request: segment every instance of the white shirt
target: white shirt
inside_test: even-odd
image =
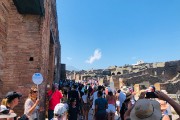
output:
[[[37,118],[37,111],[38,107],[36,107],[36,109],[31,113],[33,114],[29,114],[30,107],[31,108],[34,104],[34,102],[29,98],[25,101],[24,110],[24,114],[27,114],[29,116],[29,120],[35,120],[33,119]]]
[[[82,98],[84,103],[87,103],[87,99],[88,95],[83,95]]]
[[[95,100],[99,97],[97,95],[98,91],[94,92],[92,96],[93,102],[92,109],[95,109]]]

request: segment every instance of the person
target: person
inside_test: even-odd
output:
[[[116,95],[116,105],[118,117],[121,117],[120,116],[120,106],[119,95],[121,90],[119,90],[121,89],[117,90]],[[119,119],[120,118],[118,118],[118,119]]]
[[[124,115],[128,108],[128,103],[131,102],[132,104],[131,100],[133,96],[130,91],[127,91],[126,94],[126,98],[122,105],[120,112],[121,114],[121,120],[124,120]]]
[[[128,90],[129,89],[125,86],[124,85],[121,89],[120,93],[119,94],[120,108],[120,116],[122,120],[123,120],[123,118],[124,116],[123,117],[124,113],[122,110],[122,105],[126,99],[126,94],[125,94]]]
[[[30,89],[28,98],[26,100],[24,106],[24,114],[27,114],[29,116],[29,120],[37,120],[38,118],[38,114],[39,106],[38,105],[40,101],[38,98],[38,90],[36,86],[32,86]]]
[[[160,103],[160,107],[162,114],[162,120],[170,120],[170,117],[168,115],[168,111],[167,110],[168,106],[166,101],[162,100],[156,100]]]
[[[71,97],[70,102],[68,113],[68,120],[77,120],[78,115],[79,111],[79,109],[76,105],[76,98],[72,98]]]
[[[103,93],[101,93],[103,92],[99,90],[97,94],[98,96],[98,97],[95,101],[95,120],[106,120],[106,110],[108,106],[108,103],[106,99],[104,98],[102,98]]]
[[[15,107],[19,104],[19,100],[22,96],[23,95],[14,91],[9,91],[11,92],[8,92],[3,100],[2,99],[1,105],[3,105],[7,107],[8,110],[9,108],[9,114],[14,113],[16,113],[14,111],[14,107]],[[13,120],[18,118],[16,117],[12,118],[7,118],[7,120]],[[25,119],[29,117],[28,116],[24,114],[22,117]],[[21,118],[20,116],[19,119]]]
[[[109,88],[108,89],[108,95],[106,97],[108,104],[108,109],[107,107],[106,111],[108,114],[108,120],[112,120],[110,119],[114,120],[115,113],[116,111],[115,106],[116,102],[116,98],[113,94],[112,90]]]
[[[78,90],[77,90],[80,96],[79,105],[79,110],[80,110],[79,114],[81,118],[82,120],[83,118],[83,113],[84,115],[82,106],[83,102],[82,97],[84,94],[84,92],[82,92],[82,87],[80,83],[78,86]]]
[[[139,99],[135,104],[135,106],[131,104],[129,104],[128,109],[125,114],[125,116],[124,114],[125,120],[165,120],[166,116],[165,119],[162,115],[159,102],[158,102],[155,100],[148,99],[144,99],[146,94],[146,92],[142,92],[139,97]],[[180,114],[180,105],[177,103],[172,99],[162,92],[160,91],[155,91],[155,94],[159,97],[157,98],[165,101],[169,103],[174,109],[179,116]],[[179,120],[180,120],[180,118],[176,119]]]
[[[69,103],[68,102],[67,94],[68,94],[67,90],[63,90],[63,100],[65,103]]]
[[[133,104],[129,101],[128,105],[127,110],[124,115],[124,119],[127,120],[162,120],[162,116],[160,108],[160,103],[155,100],[149,99],[145,99],[145,94],[146,96],[147,91],[142,91],[139,97],[139,100],[134,104]]]
[[[52,120],[67,120],[67,112],[68,106],[65,102],[63,98],[62,97],[61,103],[59,103],[55,106],[54,111],[54,119]]]
[[[179,116],[180,116],[180,105],[177,103],[172,99],[162,92],[160,91],[156,91],[155,93],[158,97],[158,98],[167,102],[171,105]],[[179,117],[178,119],[180,119]]]
[[[0,105],[0,120],[7,120],[9,118],[13,118],[17,116],[15,113],[9,113],[9,109],[6,109],[8,108],[4,105]]]
[[[68,93],[68,97],[67,95],[69,101],[73,98],[77,99],[76,100],[76,105],[78,109],[79,109],[79,107],[80,97],[81,99],[80,94],[77,90],[76,91],[77,87],[76,85],[73,85],[71,89]]]
[[[155,92],[156,91],[155,86],[151,85],[148,90],[148,92]]]
[[[54,109],[57,104],[61,102],[60,101],[63,96],[59,91],[58,88],[58,84],[56,83],[52,85],[52,90],[48,91],[47,97],[48,97],[49,104],[48,109],[48,120],[51,120],[53,118],[54,114]]]
[[[94,110],[95,108],[95,101],[98,97],[98,91],[103,91],[103,87],[102,86],[98,86],[98,90],[96,86],[95,85],[94,89],[96,90],[93,94],[90,99],[92,100],[93,99],[92,109]],[[102,93],[102,95],[103,95],[103,94]]]
[[[160,109],[160,105],[156,100],[146,99],[139,99],[136,103],[133,109],[131,110],[130,115],[130,119],[133,120],[161,120],[162,118],[161,110]]]
[[[88,113],[90,108],[89,104],[88,91],[89,90],[84,90],[84,95],[82,96],[83,104],[83,116],[85,120],[88,120]]]

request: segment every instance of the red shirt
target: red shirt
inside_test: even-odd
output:
[[[52,95],[52,96],[49,102],[49,110],[54,110],[55,106],[59,103],[60,103],[60,99],[63,97],[61,91],[60,93],[57,89],[53,94],[51,89],[48,93],[48,97]]]

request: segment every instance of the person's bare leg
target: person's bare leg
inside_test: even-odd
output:
[[[85,111],[86,110],[82,109],[82,115],[85,119]]]
[[[111,120],[111,115],[112,114],[108,113],[108,120]]]
[[[116,113],[112,113],[111,117],[112,119],[113,120],[114,120],[115,114]]]
[[[118,117],[120,117],[120,105],[119,107],[118,105],[117,110]]]
[[[85,114],[85,119],[88,120],[88,111],[86,111]]]

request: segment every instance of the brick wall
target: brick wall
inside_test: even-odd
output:
[[[55,5],[55,0],[49,1],[44,2],[45,10],[45,15],[42,17],[38,15],[25,15],[19,14],[12,0],[1,0],[0,3],[0,62],[0,85],[1,89],[0,94],[0,99],[9,91],[14,90],[22,93],[23,95],[21,102],[21,104],[17,106],[15,111],[19,114],[23,114],[23,106],[24,102],[28,95],[29,88],[34,84],[32,81],[32,76],[35,72],[39,72],[43,74],[44,79],[43,83],[39,86],[40,90],[40,96],[41,101],[40,105],[44,107],[45,99],[44,99],[46,87],[47,82],[52,83],[55,78],[54,74],[55,72],[55,68],[59,67],[60,59],[60,44],[58,36],[57,20],[56,11]],[[54,38],[55,43],[51,43],[50,30]],[[58,59],[56,66],[55,64],[55,57]],[[40,116],[44,116],[44,112],[43,114]],[[50,7],[54,7],[53,9]],[[52,17],[52,13],[54,14]]]
[[[8,24],[8,20],[9,14],[10,4],[6,1],[8,0],[1,0],[0,3],[0,95],[3,94],[3,77],[4,71],[3,71],[5,68],[5,54],[7,43],[7,36]]]

